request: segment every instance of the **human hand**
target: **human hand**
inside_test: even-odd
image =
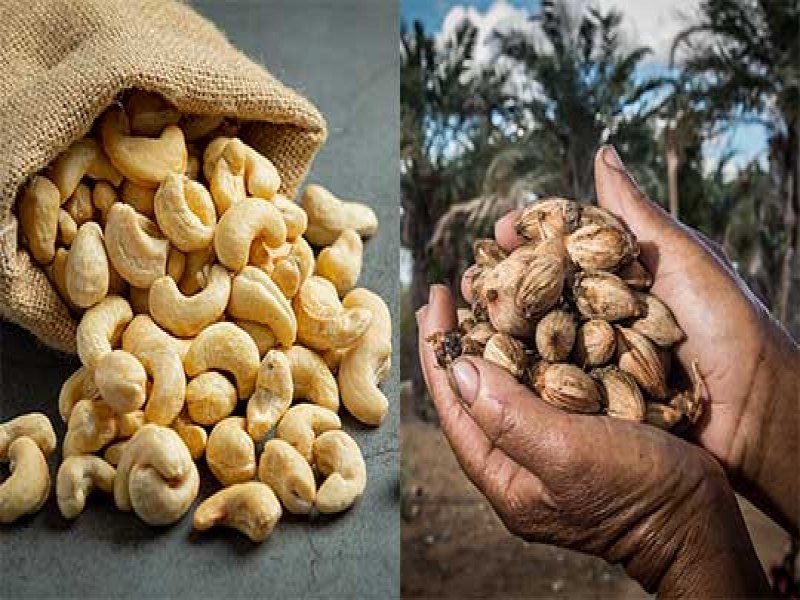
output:
[[[719,248],[700,233],[678,223],[643,195],[610,145],[599,150],[595,160],[595,175],[598,203],[626,223],[637,237],[641,248],[640,259],[654,276],[653,293],[670,306],[687,339],[676,347],[677,356],[686,371],[696,359],[708,392],[708,404],[694,430],[698,442],[722,463],[738,490],[773,517],[792,534],[798,531],[798,412],[800,408],[800,351],[780,324],[773,319],[736,273]],[[515,211],[497,222],[496,235],[498,242],[508,250],[524,242],[514,231]],[[472,296],[468,274],[461,285],[466,298]]]
[[[452,373],[458,394],[450,386],[447,371],[439,368],[432,348],[426,340],[432,333],[456,329],[455,305],[446,287],[434,286],[430,303],[418,313],[420,356],[426,381],[434,400],[444,432],[464,471],[491,503],[510,531],[528,540],[560,545],[600,556],[613,563],[619,563],[647,589],[668,596],[756,596],[767,588],[731,489],[720,467],[705,451],[659,429],[605,416],[570,414],[551,407],[505,372],[480,358],[462,357],[453,364]]]

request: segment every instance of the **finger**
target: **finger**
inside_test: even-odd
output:
[[[438,366],[434,353],[427,339],[432,333],[452,330],[456,325],[455,307],[448,289],[441,286],[432,286],[431,301],[419,326],[420,333],[418,343],[424,377],[440,418],[440,425],[461,467],[473,483],[494,503],[500,502],[510,482],[519,470],[518,466],[501,451],[493,446],[482,430],[465,410],[448,379],[447,371]]]
[[[477,265],[471,265],[464,273],[461,280],[461,285],[460,285],[462,296],[468,304],[472,304],[474,299],[473,290],[473,282],[480,269]]]
[[[505,371],[482,359],[473,357],[461,357],[453,366],[453,378],[469,413],[493,446],[499,448],[512,459],[536,474],[538,465],[549,463],[563,452],[563,438],[561,434],[569,427],[570,416],[549,406]]]
[[[510,252],[525,243],[525,239],[518,235],[515,228],[515,225],[523,209],[516,209],[501,217],[495,224],[495,240],[506,252]]]

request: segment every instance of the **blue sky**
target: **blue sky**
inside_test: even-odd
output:
[[[409,24],[417,19],[423,22],[427,30],[438,31],[447,12],[454,6],[470,5],[484,13],[494,2],[494,0],[474,0],[468,3],[461,0],[401,0],[401,18]],[[538,0],[508,0],[508,4],[521,8],[527,8],[531,9],[538,8],[539,4]]]

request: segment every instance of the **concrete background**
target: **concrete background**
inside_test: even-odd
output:
[[[191,512],[177,525],[159,530],[146,526],[132,514],[116,511],[112,499],[102,494],[91,496],[84,514],[71,524],[60,516],[53,496],[39,514],[0,529],[0,597],[256,597],[396,597],[399,589],[398,369],[396,354],[391,378],[383,387],[391,401],[390,413],[382,427],[373,431],[345,418],[345,427],[359,442],[369,467],[366,493],[352,511],[334,518],[284,518],[268,541],[258,546],[232,530],[216,529],[201,535],[191,532]],[[215,22],[244,53],[267,66],[278,78],[301,91],[320,108],[329,123],[329,140],[312,168],[311,180],[323,183],[342,196],[363,199],[375,207],[382,225],[377,236],[367,244],[361,284],[380,293],[397,316],[399,226],[398,177],[399,121],[398,12],[395,0],[246,0],[218,2],[196,1],[195,8]],[[77,366],[77,361],[46,349],[25,331],[6,323],[0,324],[0,421],[34,409],[48,413],[61,440],[64,430],[56,406],[60,385]],[[201,460],[201,499],[217,487]],[[49,461],[54,478],[60,456],[55,455]],[[396,319],[394,349],[399,348]],[[0,465],[0,478],[8,472]]]

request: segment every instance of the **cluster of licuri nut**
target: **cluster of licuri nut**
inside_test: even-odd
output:
[[[341,429],[340,402],[359,422],[380,426],[389,405],[379,386],[388,372],[391,352],[391,318],[386,304],[376,294],[356,286],[361,271],[365,238],[374,235],[379,225],[374,211],[364,204],[343,201],[319,185],[308,185],[299,204],[281,194],[281,176],[271,161],[237,137],[238,125],[228,119],[182,114],[160,96],[133,90],[99,117],[94,134],[72,144],[21,191],[17,209],[22,241],[78,320],[76,343],[82,366],[63,384],[57,405],[67,427],[57,488],[62,515],[73,519],[83,510],[86,493],[94,487],[113,493],[117,506],[156,526],[175,522],[187,512],[199,492],[197,461],[203,458],[224,489],[198,506],[193,523],[199,529],[226,523],[258,541],[270,534],[283,509],[293,513],[338,512],[350,507],[365,490],[367,469],[357,443]],[[43,458],[22,442],[8,452],[20,464],[2,490],[16,488],[29,470],[38,476]],[[0,494],[0,517],[7,520],[36,509],[49,477],[39,476],[24,502],[7,509]]]
[[[442,367],[461,354],[483,356],[535,390],[545,402],[569,412],[600,414],[649,424],[669,430],[682,423],[695,423],[701,414],[704,388],[696,363],[692,365],[691,386],[682,381],[677,368],[671,373],[672,347],[685,337],[669,308],[650,291],[652,276],[638,259],[639,245],[633,233],[612,214],[598,207],[561,198],[545,198],[523,209],[515,228],[525,243],[508,253],[492,239],[480,239],[474,243],[475,265],[471,283],[474,300],[470,308],[458,310],[459,331],[435,333],[430,339]]]

